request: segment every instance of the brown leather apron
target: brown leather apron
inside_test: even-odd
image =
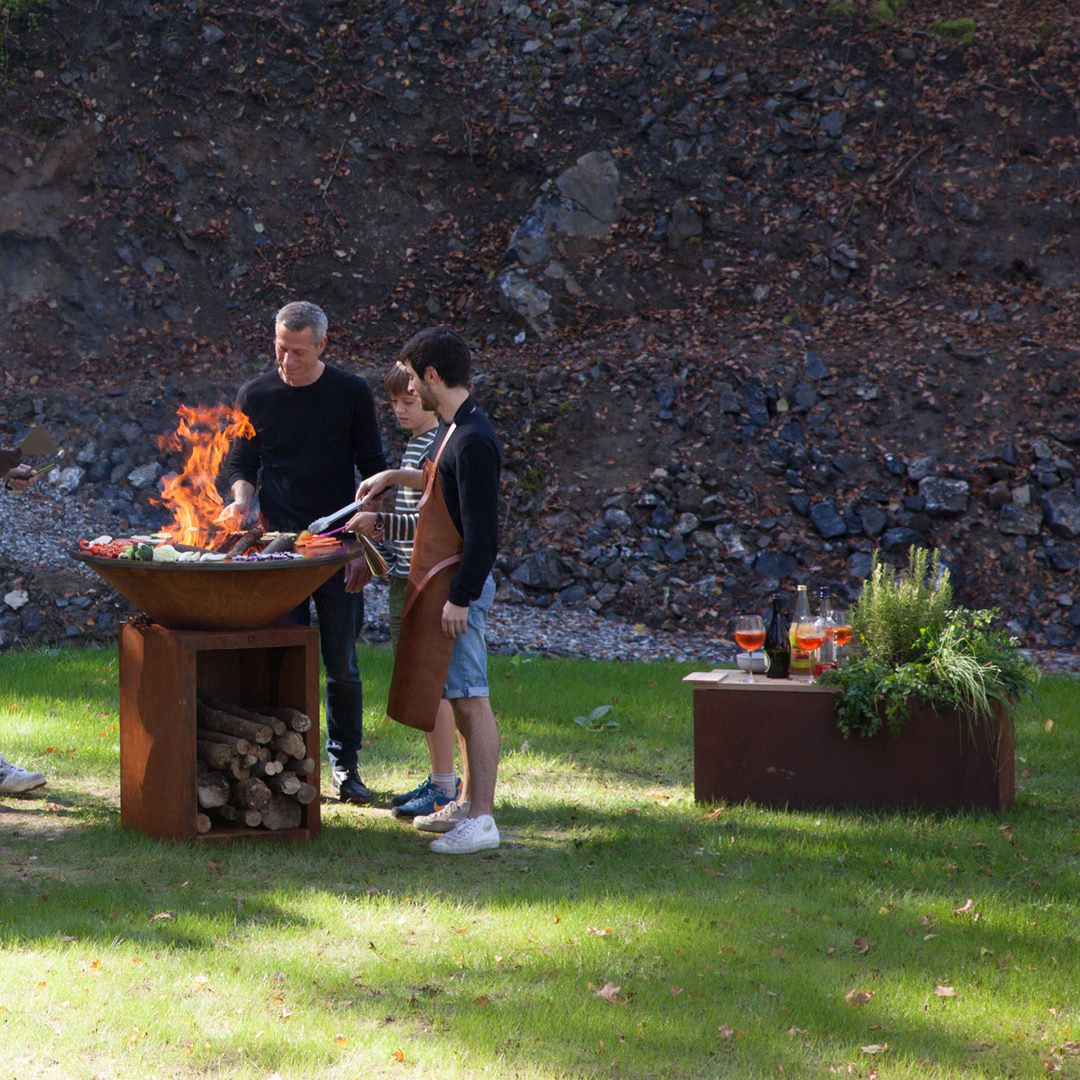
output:
[[[457,426],[451,424],[434,461],[424,461],[425,489],[418,506],[419,513],[386,713],[397,722],[425,731],[433,730],[455,642],[443,633],[441,619],[456,564],[461,561],[463,540],[448,512],[438,478],[437,463]]]

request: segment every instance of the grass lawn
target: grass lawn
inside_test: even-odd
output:
[[[44,798],[0,797],[0,1077],[274,1077],[289,1078],[816,1077],[1080,1077],[1080,679],[1050,678],[1018,724],[1018,802],[1004,814],[777,812],[748,806],[704,807],[693,803],[689,666],[493,657],[491,682],[504,745],[496,814],[505,841],[498,851],[453,860],[429,853],[424,836],[380,810],[323,805],[323,833],[317,841],[209,846],[163,844],[119,829],[117,665],[113,650],[0,653],[0,754],[49,776]],[[361,657],[369,704],[362,776],[385,794],[412,786],[427,771],[422,737],[381,718],[390,667],[386,651],[364,648]],[[573,720],[607,704],[619,728],[593,733]]]

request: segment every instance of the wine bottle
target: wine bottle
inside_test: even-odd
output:
[[[766,673],[768,678],[777,679],[785,679],[789,677],[791,650],[787,623],[782,610],[782,596],[778,593],[773,595],[771,620],[767,629],[764,648],[769,660],[769,665]]]
[[[835,621],[833,613],[829,587],[821,587],[819,594],[819,613],[825,629],[825,639],[819,648],[817,661],[814,670],[815,678],[824,670],[836,667],[836,652],[834,635]]]
[[[810,615],[807,586],[801,583],[797,588],[795,604],[789,631],[790,664],[789,669],[791,675],[810,675],[810,652],[799,648],[796,642],[796,627],[800,621],[809,621]]]

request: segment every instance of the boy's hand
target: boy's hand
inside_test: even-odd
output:
[[[376,514],[372,512],[362,511],[356,514],[347,522],[345,527],[346,531],[370,536],[374,534],[375,528]]]

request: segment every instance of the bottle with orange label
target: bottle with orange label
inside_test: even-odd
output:
[[[810,675],[810,653],[806,650],[798,648],[796,638],[796,628],[800,622],[809,621],[810,615],[807,586],[801,583],[796,590],[796,597],[789,629],[790,661],[789,669],[791,675]]]

